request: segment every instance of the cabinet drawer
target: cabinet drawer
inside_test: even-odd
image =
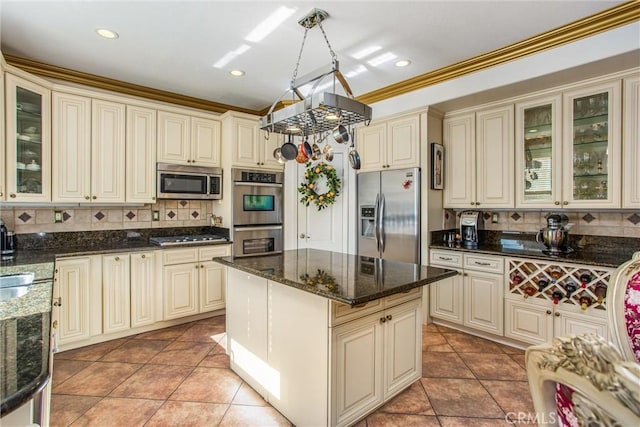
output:
[[[215,246],[210,246],[199,248],[199,260],[203,261],[207,260],[211,260],[212,258],[230,255],[230,245],[213,245]]]
[[[423,287],[417,287],[405,292],[400,293],[389,296],[384,299],[384,307],[387,308],[398,305],[407,301],[420,298],[422,297],[422,293]]]
[[[463,253],[454,251],[446,250],[430,250],[430,265],[437,266],[453,267],[457,267],[461,268],[463,265]]]
[[[336,302],[330,302],[330,308],[331,326],[335,326],[361,317],[383,309],[382,299],[379,299],[365,303],[363,306],[352,307],[348,305]]]
[[[484,255],[465,254],[464,259],[464,269],[494,273],[502,274],[504,271],[504,258],[500,257],[496,257]]]
[[[194,262],[198,262],[198,248],[187,248],[183,249],[177,249],[163,250],[163,264],[166,265]]]

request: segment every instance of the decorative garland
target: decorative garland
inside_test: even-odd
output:
[[[336,199],[340,192],[341,182],[334,167],[323,162],[313,166],[310,161],[306,165],[305,177],[306,181],[300,184],[297,191],[303,195],[299,201],[307,206],[313,202],[317,207],[319,211],[330,205],[334,204]],[[316,182],[323,174],[326,178],[328,187],[328,191],[323,194],[316,193]]]

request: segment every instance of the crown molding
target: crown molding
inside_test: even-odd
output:
[[[414,77],[364,94],[357,97],[358,101],[368,104],[381,101],[488,68],[523,57],[531,55],[629,24],[640,20],[640,0],[632,0],[596,14],[530,38]],[[261,110],[253,110],[183,95],[108,78],[5,54],[6,63],[15,66],[33,74],[139,97],[220,113],[235,111],[261,116],[267,113],[270,105]],[[280,108],[286,104],[282,103],[276,107]]]
[[[357,97],[358,101],[368,104],[381,101],[452,79],[488,68],[526,56],[531,55],[610,30],[640,20],[640,0],[632,0],[601,12],[566,25],[505,47],[458,62],[376,90],[367,93]]]
[[[259,111],[215,102],[152,88],[70,69],[15,56],[4,53],[5,60],[8,64],[37,75],[101,89],[144,98],[219,113],[223,113],[230,110],[242,112],[259,116]]]

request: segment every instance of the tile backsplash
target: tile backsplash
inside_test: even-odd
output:
[[[569,217],[569,223],[573,224],[569,231],[572,234],[602,236],[611,236],[640,238],[640,212],[627,211],[621,212],[602,212],[591,211],[587,212],[561,212]],[[545,216],[551,212],[543,211],[501,211],[497,212],[483,211],[484,217],[484,230],[505,231],[536,232],[546,226]],[[459,211],[445,209],[445,229],[459,227]],[[497,214],[498,222],[492,223],[492,214]]]
[[[149,204],[141,206],[109,206],[93,207],[89,206],[71,207],[8,207],[4,206],[0,208],[0,217],[5,223],[9,230],[13,230],[18,234],[45,232],[83,231],[102,230],[133,229],[153,228],[205,226],[212,225],[212,216],[216,215],[215,202],[210,201],[178,200],[163,200],[153,204]],[[55,211],[61,212],[61,222],[55,222]],[[153,211],[158,211],[159,217],[158,221],[153,221]]]

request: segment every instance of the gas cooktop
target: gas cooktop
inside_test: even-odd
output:
[[[155,245],[162,246],[187,245],[188,244],[208,244],[218,242],[228,242],[228,239],[222,236],[206,234],[207,235],[184,235],[178,236],[156,237],[149,238],[149,242]]]

